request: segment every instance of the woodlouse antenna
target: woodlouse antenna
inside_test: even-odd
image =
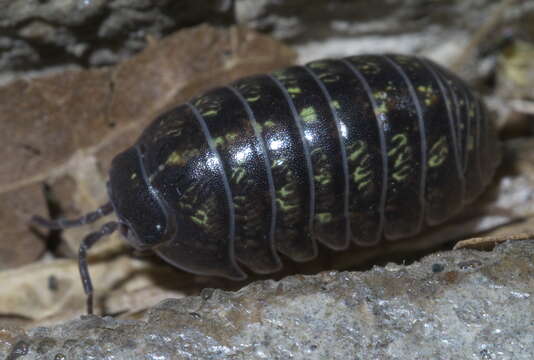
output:
[[[87,264],[87,251],[99,240],[103,237],[111,234],[118,228],[119,223],[114,221],[104,224],[98,231],[88,234],[82,241],[80,245],[78,258],[80,274],[84,291],[87,297],[87,314],[93,314],[93,289]],[[94,211],[88,213],[76,219],[65,219],[49,220],[37,215],[32,217],[31,222],[38,226],[53,230],[56,230],[80,226],[87,224],[93,223],[114,211],[111,200]]]
[[[76,219],[65,219],[49,220],[37,215],[33,216],[30,223],[36,224],[35,225],[53,230],[56,230],[80,226],[92,223],[105,216],[113,212],[113,206],[111,200],[100,207],[96,210],[88,213]]]
[[[105,224],[101,227],[99,231],[88,234],[83,240],[80,245],[78,258],[79,264],[79,270],[87,300],[87,314],[93,314],[93,287],[87,265],[87,251],[98,241],[103,237],[112,234],[118,227],[120,223],[113,221]]]

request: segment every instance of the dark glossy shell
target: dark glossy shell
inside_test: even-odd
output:
[[[139,153],[142,170],[158,197],[172,210],[167,222],[174,222],[178,236],[154,248],[159,255],[177,267],[196,273],[223,276],[235,279],[245,278],[242,265],[257,273],[275,273],[281,266],[278,251],[296,261],[311,260],[318,254],[317,242],[337,250],[345,249],[352,243],[368,246],[378,244],[382,239],[395,240],[416,235],[424,226],[441,223],[479,195],[492,176],[500,157],[496,132],[481,101],[460,79],[429,60],[409,56],[391,55],[365,55],[336,60],[322,60],[240,80],[225,87],[215,89],[158,117],[144,132],[134,147]],[[144,214],[145,221],[150,221],[150,214]]]

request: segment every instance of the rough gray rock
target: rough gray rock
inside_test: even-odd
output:
[[[98,0],[0,0],[0,75],[7,77],[30,70],[48,69],[53,67],[73,65],[80,66],[99,66],[115,63],[132,55],[145,47],[148,37],[158,38],[182,27],[198,24],[202,22],[219,23],[230,23],[232,19],[232,1],[220,0],[197,1],[191,0],[114,0],[110,1]]]
[[[445,252],[429,256],[409,266],[393,265],[378,267],[366,272],[328,272],[313,276],[292,276],[278,282],[268,281],[256,282],[236,292],[205,290],[200,296],[165,301],[149,311],[141,320],[121,320],[91,316],[49,328],[36,328],[25,333],[4,329],[0,348],[9,359],[305,359],[532,359],[534,345],[534,240],[504,243],[491,252],[468,250]]]
[[[293,45],[300,52],[302,62],[328,56],[340,56],[359,53],[392,51],[423,54],[448,65],[461,55],[467,45],[485,25],[492,22],[493,16],[504,1],[486,0],[473,1],[377,0],[371,2],[364,0],[294,0],[290,1],[270,0],[110,0],[0,0],[0,82],[19,76],[37,75],[50,70],[60,71],[65,68],[87,67],[113,64],[130,56],[145,47],[148,37],[158,38],[178,29],[203,22],[214,24],[230,24],[235,22],[270,34]],[[489,32],[475,48],[491,48],[512,28],[533,37],[534,1],[508,1],[508,5]],[[466,70],[464,75],[475,77],[471,68]]]
[[[484,51],[496,45],[504,37],[504,33],[529,32],[534,36],[530,24],[534,15],[534,2],[504,1],[485,0],[471,1],[377,0],[373,1],[359,0],[348,1],[342,0],[313,0],[313,6],[306,0],[283,1],[275,0],[236,0],[235,7],[236,21],[258,30],[267,32],[289,43],[298,50],[302,62],[327,57],[338,57],[362,53],[383,52],[400,52],[422,54],[448,66],[462,56],[468,45],[486,25],[490,24],[490,31],[481,40],[474,49]],[[471,69],[465,69],[465,76],[475,77]]]

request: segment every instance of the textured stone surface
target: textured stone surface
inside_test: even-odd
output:
[[[182,27],[207,22],[218,24],[230,24],[232,17],[232,1],[222,0],[206,0],[202,1],[182,0],[111,0],[56,0],[42,1],[12,0],[0,0],[0,74],[8,75],[9,71],[22,72],[29,70],[72,65],[84,67],[111,64],[128,57],[144,48],[149,37],[158,38]]]
[[[200,296],[162,302],[139,320],[121,320],[92,316],[74,320],[58,326],[37,328],[24,333],[13,329],[3,329],[0,353],[7,355],[14,352],[25,354],[16,359],[51,359],[62,355],[70,359],[356,359],[532,359],[534,347],[534,240],[504,243],[491,252],[461,250],[435,254],[409,266],[390,265],[365,272],[327,272],[314,276],[292,276],[278,282],[268,281],[256,282],[236,292],[205,290]]]

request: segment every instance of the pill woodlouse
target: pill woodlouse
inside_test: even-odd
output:
[[[441,223],[479,195],[491,178],[500,159],[496,131],[481,100],[459,78],[427,59],[401,55],[363,55],[336,60],[331,59],[315,61],[303,66],[294,66],[265,75],[252,76],[210,91],[156,118],[134,145],[113,159],[108,182],[109,203],[79,219],[50,221],[34,216],[34,223],[51,228],[63,228],[91,222],[114,211],[119,218],[83,239],[79,256],[80,270],[91,313],[92,288],[86,263],[86,251],[97,240],[119,228],[134,247],[152,249],[171,264],[193,273],[220,276],[240,280],[246,277],[242,265],[255,273],[272,273],[282,268],[278,251],[296,261],[312,260],[317,254],[317,241],[335,250],[346,249],[351,242],[360,245],[376,245],[381,239],[394,240],[415,235],[425,226]]]

